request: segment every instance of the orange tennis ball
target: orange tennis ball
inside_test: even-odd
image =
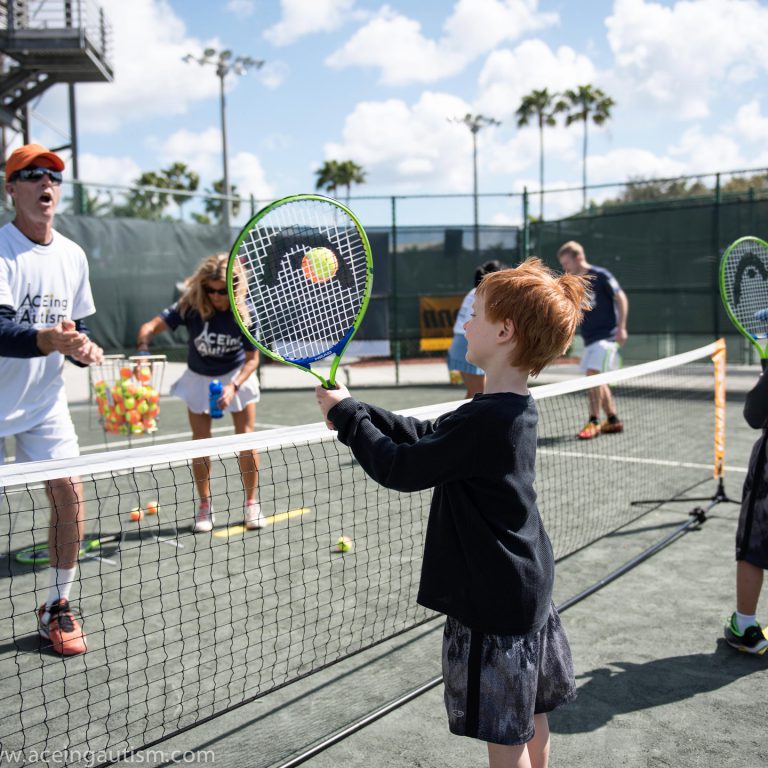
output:
[[[146,503],[146,511],[148,515],[158,515],[158,502],[153,500]]]
[[[138,521],[144,519],[144,511],[140,507],[136,507],[130,510],[130,521]]]
[[[317,283],[325,282],[331,279],[336,273],[338,269],[338,261],[335,255],[330,249],[323,247],[319,247],[308,250],[302,259],[302,270],[306,278],[311,281]]]

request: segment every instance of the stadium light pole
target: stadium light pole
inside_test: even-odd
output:
[[[484,116],[479,114],[475,115],[468,113],[462,118],[453,118],[449,120],[452,122],[464,123],[469,129],[472,135],[473,145],[473,191],[474,213],[474,248],[476,260],[479,258],[479,225],[478,202],[478,183],[477,160],[477,135],[483,127],[501,125],[500,121],[493,118]]]
[[[215,66],[220,85],[220,116],[222,139],[223,185],[224,199],[222,203],[222,220],[226,227],[230,227],[230,189],[228,168],[227,134],[226,125],[225,79],[228,74],[233,73],[239,76],[246,74],[249,69],[259,69],[264,65],[265,61],[255,59],[249,56],[233,56],[232,51],[227,49],[219,51],[213,48],[206,48],[201,56],[187,54],[181,59],[187,63],[196,63],[200,65],[210,65]]]

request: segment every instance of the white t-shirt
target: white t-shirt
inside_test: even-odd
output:
[[[462,303],[455,322],[453,330],[454,335],[464,335],[464,325],[471,317],[475,294],[476,289],[474,287],[465,297]]]
[[[29,240],[11,222],[0,228],[0,305],[11,305],[16,311],[16,322],[38,328],[51,327],[65,319],[78,320],[93,314],[95,309],[89,282],[88,264],[84,251],[77,244],[55,231],[50,244],[41,246]],[[53,352],[48,355],[30,358],[0,357],[0,436],[7,436],[26,431],[40,423],[62,395],[64,389],[63,370],[65,359],[61,353]]]

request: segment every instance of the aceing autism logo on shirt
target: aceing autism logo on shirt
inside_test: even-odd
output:
[[[68,306],[69,302],[67,298],[57,298],[54,293],[39,294],[32,294],[30,285],[28,285],[27,292],[17,308],[17,322],[36,326],[55,325],[64,320],[69,318]]]
[[[201,332],[193,341],[195,348],[200,355],[206,357],[222,357],[240,348],[241,342],[240,338],[223,333],[212,333],[208,331],[209,323],[206,321]]]

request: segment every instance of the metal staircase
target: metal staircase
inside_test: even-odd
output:
[[[80,82],[111,82],[113,78],[111,56],[112,30],[102,8],[93,0],[0,0],[0,50],[5,56],[5,65],[0,73],[0,124],[18,132],[27,132],[27,105],[53,85],[59,83],[72,84]]]

